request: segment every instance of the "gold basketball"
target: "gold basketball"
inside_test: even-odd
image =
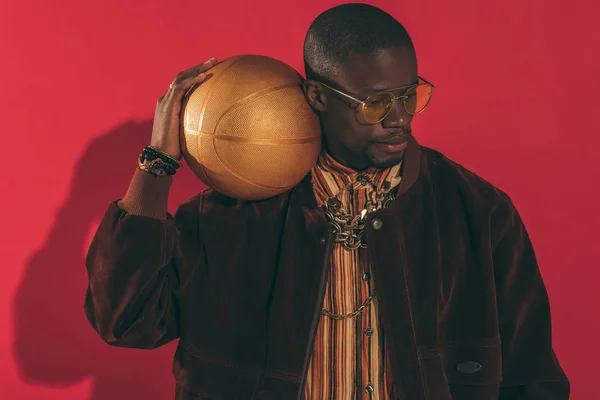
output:
[[[269,57],[257,55],[242,55],[225,59],[207,71],[207,79],[187,94],[183,112],[182,151],[186,163],[200,180],[219,193],[241,200],[260,200],[283,193],[299,183],[315,164],[321,149],[321,132],[318,117],[306,101],[301,86],[302,79],[295,69],[283,62]]]

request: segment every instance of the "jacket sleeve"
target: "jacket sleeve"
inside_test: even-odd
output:
[[[177,298],[178,279],[173,258],[179,233],[175,220],[165,211],[170,181],[151,181],[159,178],[153,177],[137,170],[128,193],[122,201],[110,203],[89,247],[86,259],[88,282],[84,308],[86,316],[92,327],[106,343],[114,346],[147,349],[158,347],[178,337]],[[145,205],[140,199],[146,199]]]
[[[499,324],[502,343],[503,371],[503,380],[500,390],[499,400],[568,400],[570,391],[570,383],[561,366],[553,349],[550,307],[547,291],[540,272],[532,244],[523,222],[512,202],[505,216],[497,243],[493,249],[493,259],[496,278]]]

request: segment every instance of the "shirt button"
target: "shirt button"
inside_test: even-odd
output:
[[[321,238],[320,236],[320,244],[324,244],[326,243],[326,239],[323,235]]]
[[[369,273],[365,273],[364,275],[363,273],[362,279],[365,281],[369,281],[370,279],[370,275]]]
[[[365,392],[369,394],[373,393],[374,391],[374,389],[372,385],[370,384],[365,387]]]
[[[373,333],[373,329],[369,327],[364,330],[365,335],[367,336],[371,336]]]
[[[381,229],[383,225],[383,222],[379,219],[374,219],[372,222],[372,227],[377,230]]]

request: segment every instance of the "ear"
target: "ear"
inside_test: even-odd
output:
[[[303,90],[306,98],[308,102],[316,111],[323,112],[327,109],[327,97],[323,91],[324,87],[318,82],[311,79],[305,79],[303,82]]]

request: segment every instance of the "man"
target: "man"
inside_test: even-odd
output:
[[[567,400],[570,385],[553,351],[548,298],[527,232],[508,195],[431,148],[421,147],[411,134],[411,120],[429,104],[434,85],[418,75],[415,50],[407,32],[395,19],[377,8],[360,4],[347,4],[330,9],[317,17],[307,32],[304,49],[307,78],[304,85],[307,100],[321,118],[325,149],[311,173],[291,191],[256,204],[232,200],[209,189],[179,206],[173,218],[167,212],[168,193],[180,156],[179,136],[181,101],[187,89],[204,80],[215,59],[179,74],[157,106],[152,137],[124,198],[110,205],[92,243],[87,260],[89,282],[85,310],[92,327],[110,345],[152,349],[179,338],[174,364],[177,399],[362,399],[459,400],[524,399]]]

